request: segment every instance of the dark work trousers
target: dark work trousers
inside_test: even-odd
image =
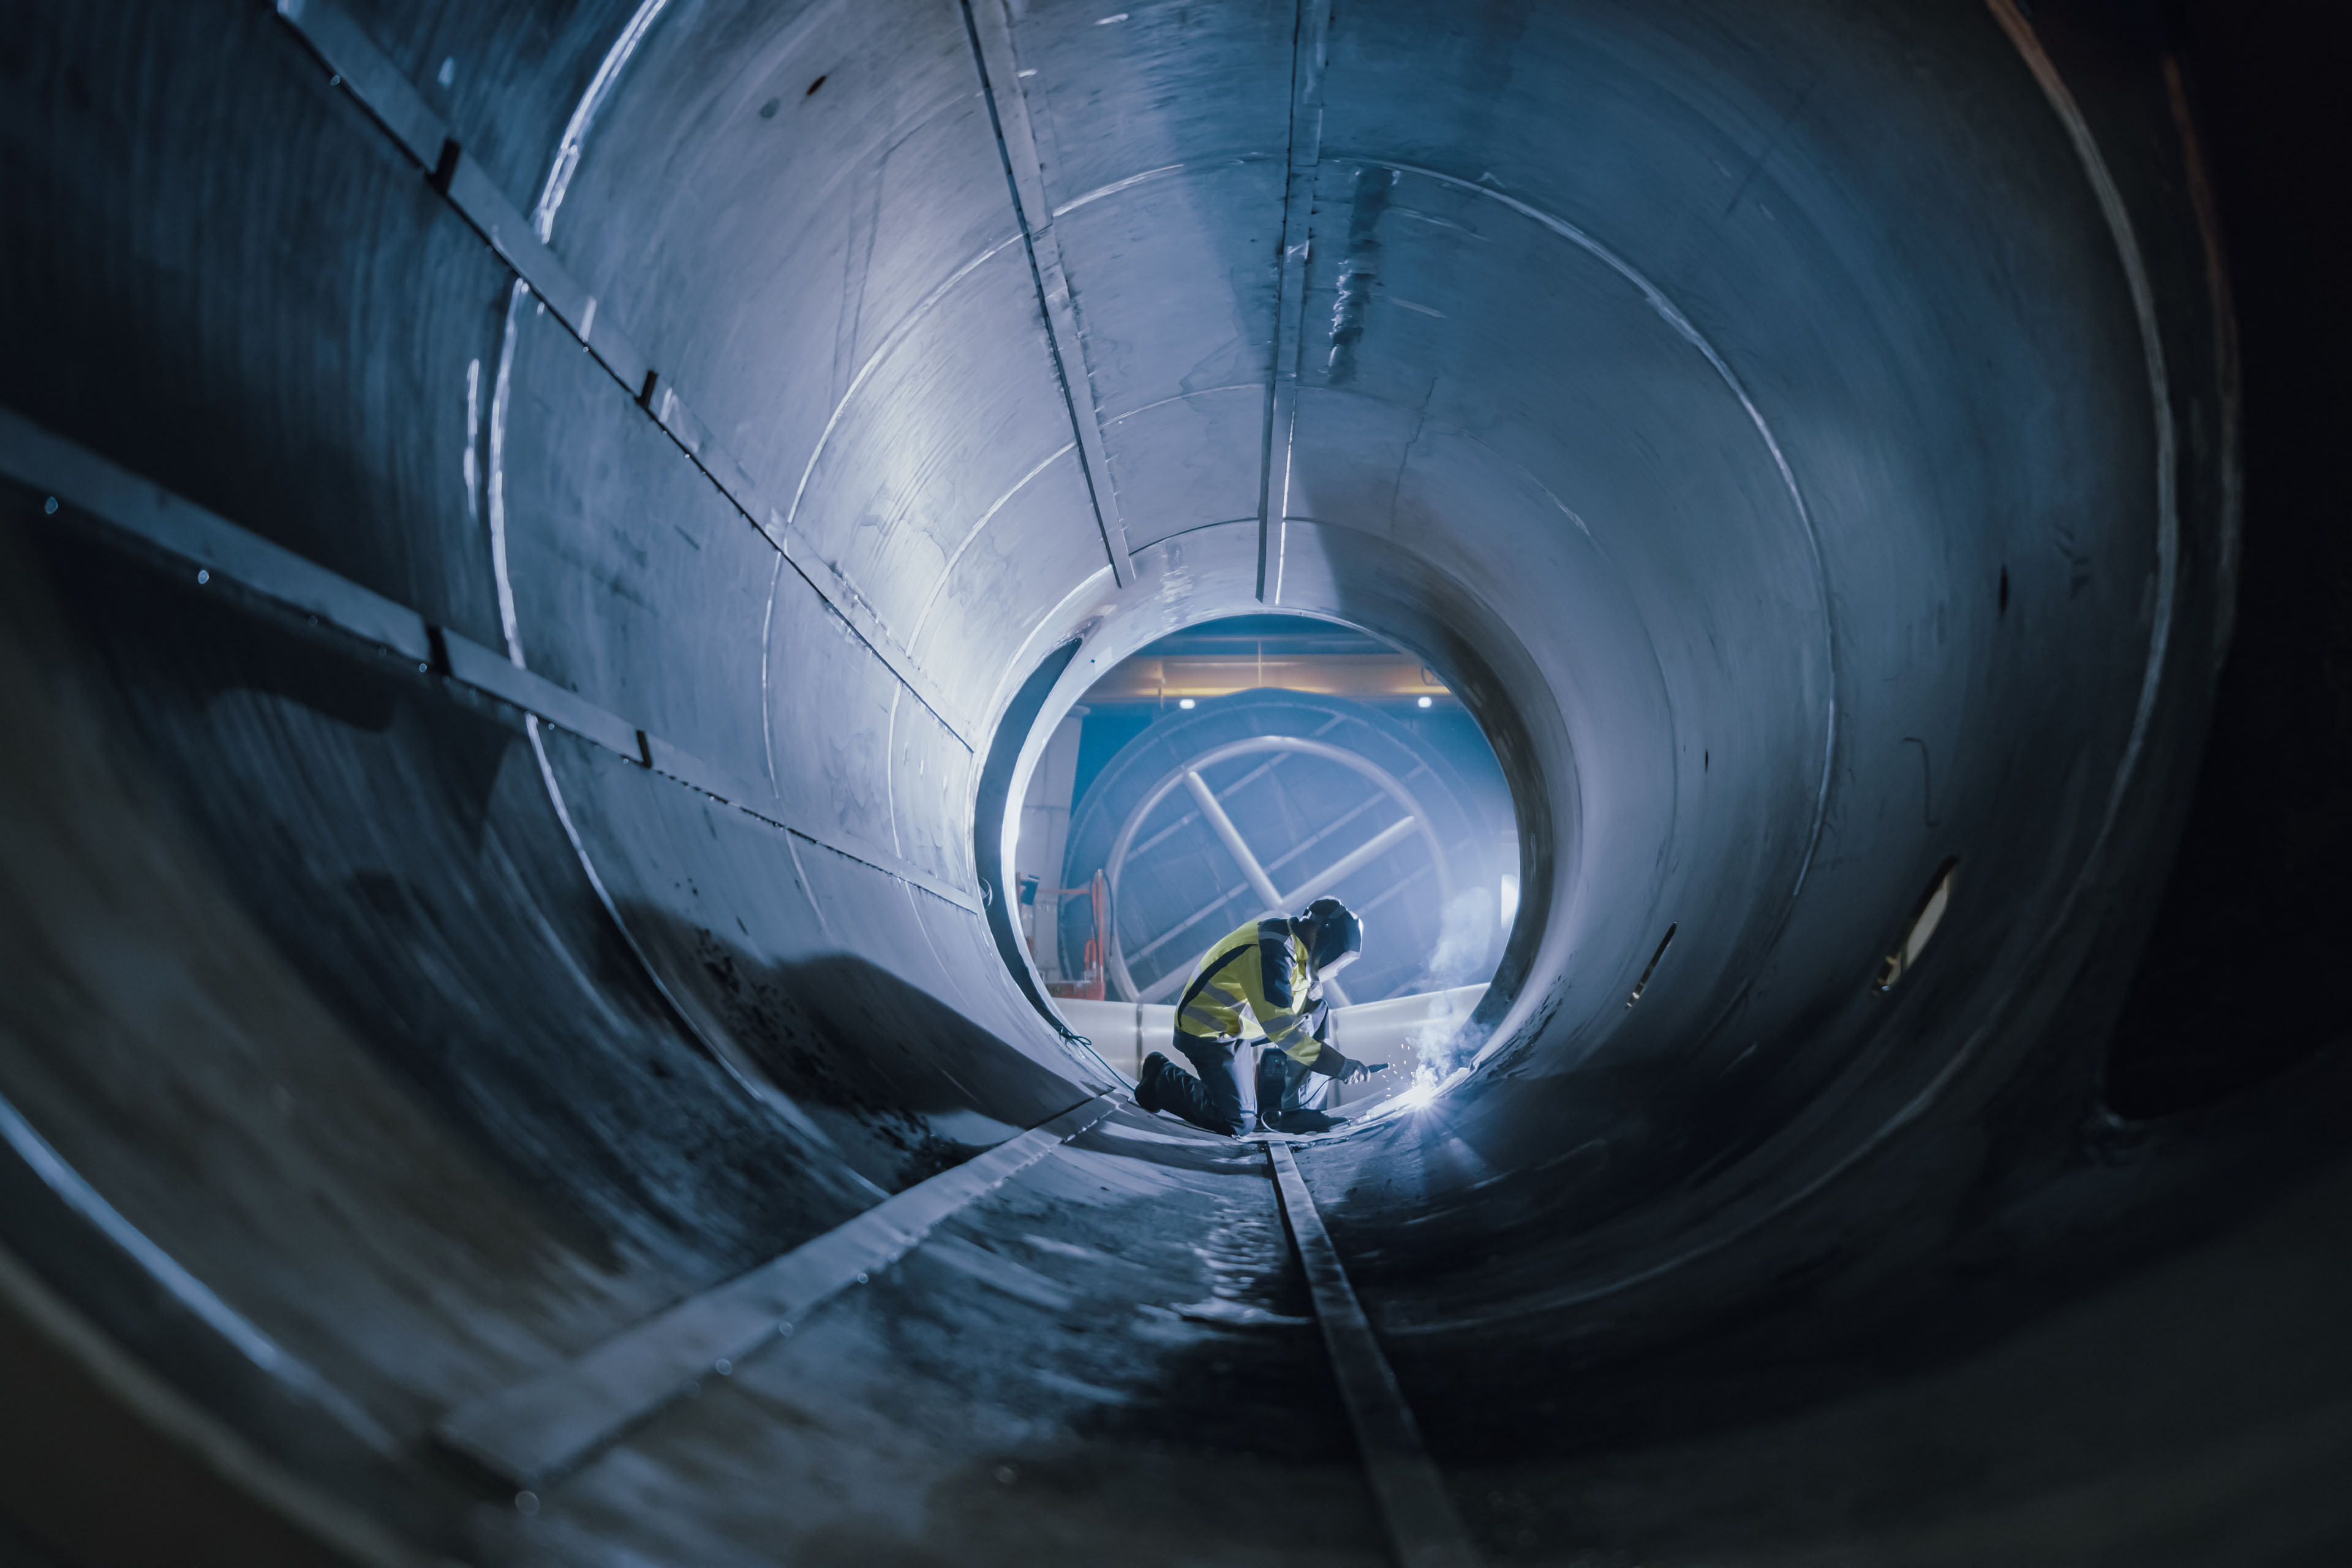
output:
[[[1336,1079],[1301,1065],[1283,1051],[1267,1048],[1260,1053],[1256,1087],[1258,1102],[1270,1125],[1282,1125],[1275,1120],[1279,1114],[1302,1110],[1323,1110]]]
[[[1202,1039],[1178,1031],[1173,1037],[1174,1048],[1192,1065],[1196,1077],[1171,1068],[1160,1077],[1157,1089],[1165,1107],[1188,1121],[1213,1131],[1239,1137],[1255,1130],[1257,1112],[1255,1069],[1256,1046],[1239,1042]]]

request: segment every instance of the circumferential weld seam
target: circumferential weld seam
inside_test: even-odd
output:
[[[2069,137],[2107,225],[2132,298],[2150,384],[2158,463],[2158,589],[2150,641],[2133,729],[2116,772],[2100,828],[2073,884],[2045,930],[2060,931],[2095,874],[2136,766],[2158,689],[2177,590],[2178,511],[2170,400],[2152,291],[2128,214],[2080,108],[2012,0],[1987,0],[1988,7],[2026,64]],[[1995,1034],[2025,989],[2022,978],[2013,978],[1988,1010],[1984,1021],[1913,1096],[1873,1132],[1804,1184],[1709,1240],[1657,1264],[1545,1302],[1543,1310],[1559,1310],[1603,1299],[1711,1255],[1818,1194],[1928,1111]],[[1559,230],[1643,286],[1638,275],[1571,226],[1511,197],[1427,170],[1416,171],[1491,197]]]
[[[330,1415],[374,1451],[386,1455],[399,1451],[399,1441],[370,1415],[306,1363],[232,1307],[110,1204],[105,1197],[35,1129],[10,1100],[0,1097],[0,1142],[71,1212],[128,1256],[169,1297],[250,1363]]]
[[[2176,584],[2178,520],[2170,402],[2152,293],[2127,212],[2079,107],[2012,0],[1986,0],[1990,10],[2019,52],[2065,129],[2105,216],[2130,289],[2140,331],[2155,412],[2158,458],[2159,591],[2137,714],[2100,829],[2045,931],[2060,932],[2095,874],[2136,763],[2160,678]],[[1558,1310],[1607,1298],[1714,1254],[1820,1194],[1914,1122],[1922,1120],[2002,1026],[2027,987],[2021,973],[1994,999],[1981,1022],[1910,1100],[1869,1135],[1802,1185],[1708,1240],[1650,1267],[1545,1301],[1538,1310]],[[2046,939],[2039,950],[2046,962],[2057,949]]]
[[[2104,848],[2144,746],[2160,687],[2178,590],[2178,493],[2171,400],[2153,290],[2127,208],[2077,102],[2013,0],[1986,0],[1991,13],[2022,58],[2065,131],[2109,229],[2126,283],[2141,339],[2154,415],[2157,458],[2158,524],[2156,602],[2140,694],[2099,832],[2084,858],[2085,877]]]
[[[1822,610],[1826,697],[1822,765],[1806,848],[1782,912],[1783,928],[1807,879],[1824,828],[1839,726],[1837,641],[1826,563],[1811,511],[1791,466],[1769,424],[1727,359],[1664,291],[1647,276],[1581,227],[1541,208],[1487,185],[1425,166],[1385,163],[1377,164],[1493,201],[1542,226],[1583,250],[1621,277],[1642,295],[1653,311],[1703,357],[1740,405],[1769,457],[1787,493],[1807,545]]]
[[[650,365],[606,310],[574,281],[543,240],[579,159],[580,144],[627,59],[667,0],[644,0],[574,112],[539,206],[529,219],[508,200],[383,54],[332,0],[279,0],[278,15],[401,149],[424,167],[433,188],[482,238],[741,516],[788,561],[809,587],[970,752],[975,746],[937,686],[853,582],[797,533],[789,519],[766,504],[748,469]]]
[[[755,1103],[762,1104],[824,1147],[831,1143],[800,1108],[748,1064],[737,1063],[730,1043],[714,1035],[679,999],[616,903],[569,809],[568,802],[537,723],[526,719],[525,730],[546,798],[592,891],[646,981],[684,1035]],[[512,363],[520,336],[522,307],[533,290],[519,270],[504,314],[489,443],[493,503],[488,510],[492,563],[509,658],[518,669],[527,668],[515,607],[506,528],[503,452]],[[566,126],[532,216],[533,232],[542,247],[552,239],[553,221],[596,115],[666,0],[641,0],[635,14],[607,52]],[[679,402],[674,388],[664,389],[656,405],[657,374],[647,367],[635,402],[667,430]],[[636,761],[650,770],[656,766],[654,748],[646,731],[635,729]],[[582,313],[578,336],[583,344],[593,342],[593,298]],[[456,142],[446,146],[443,165],[454,168]],[[624,380],[620,367],[605,358],[606,368]],[[772,765],[766,781],[774,788]]]
[[[647,769],[769,826],[780,829],[975,914],[980,907],[970,895],[871,846],[822,832],[752,805],[759,796],[743,782],[657,735],[399,604],[123,468],[110,460],[0,405],[0,472],[26,486],[65,499],[93,519],[206,574],[206,581],[232,584],[361,641],[415,660],[420,668],[594,744]]]

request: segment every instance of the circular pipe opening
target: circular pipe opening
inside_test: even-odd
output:
[[[1491,969],[1475,980],[1485,987],[1444,1047],[1447,1069],[1434,1078],[1458,1082],[1454,1058],[1477,1054],[1509,1012],[1530,956],[1540,944],[1546,901],[1524,897],[1522,888],[1550,885],[1559,818],[1549,781],[1502,682],[1487,670],[1465,623],[1446,626],[1448,653],[1423,652],[1373,627],[1339,618],[1285,611],[1286,620],[1346,627],[1382,646],[1402,648],[1428,680],[1442,687],[1468,711],[1497,771],[1508,818],[1508,869],[1495,872],[1497,910],[1507,890],[1512,906],[1499,925]],[[1087,620],[1084,637],[1058,645],[1038,663],[1008,702],[991,745],[975,804],[975,854],[985,887],[1019,889],[1014,866],[1023,804],[1044,757],[1045,742],[1097,685],[1150,646],[1187,628],[1213,627],[1231,616],[1210,608],[1171,626],[1155,620],[1143,637],[1104,615]],[[1370,779],[1387,799],[1412,799],[1402,783],[1360,755],[1314,738],[1267,735],[1216,745],[1158,780],[1126,812],[1102,869],[1123,871],[1135,830],[1155,805],[1188,785],[1188,773],[1259,750],[1317,755]],[[999,952],[1029,1000],[1066,1038],[1073,1033],[1018,925],[1019,893],[990,898],[990,925]],[[1139,995],[1114,927],[1103,962],[1106,999],[1146,1005],[1165,999]],[[1445,852],[1425,821],[1418,826],[1441,883],[1441,907],[1453,879]],[[1145,1043],[1139,1028],[1132,1061],[1163,1042]],[[1302,903],[1323,885],[1316,883],[1290,902]],[[1416,821],[1417,804],[1400,808]]]

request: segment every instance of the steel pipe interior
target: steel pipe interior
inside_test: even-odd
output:
[[[1349,622],[1422,656],[1487,727],[1515,794],[1524,895],[1469,1079],[1430,1109],[1300,1152],[1308,1184],[1473,1534],[1498,1562],[2316,1562],[2347,1541],[2343,1265],[2317,1260],[2347,1191],[2308,1175],[2342,1077],[2324,1052],[2285,1078],[2117,1114],[2105,1088],[2147,936],[2199,948],[2199,912],[2260,905],[2242,864],[2172,885],[2237,614],[2240,468],[2235,331],[2208,163],[2165,29],[2091,6],[1984,5],[1177,5],[344,4],[341,10],[658,374],[625,387],[514,273],[295,27],[257,5],[32,5],[6,46],[8,405],[30,422],[539,674],[642,731],[631,757],[151,550],[26,473],[7,492],[7,981],[0,1089],[30,1135],[198,1290],[173,1294],[111,1233],[26,1198],[5,1235],[16,1317],[74,1325],[152,1400],[255,1459],[188,1483],[190,1517],[310,1533],[299,1548],[519,1562],[1379,1561],[1385,1550],[1260,1156],[1125,1110],[883,1276],[524,1500],[433,1441],[434,1422],[1119,1083],[1056,1033],[992,925],[1003,805],[1088,679],[1171,629],[1267,606]],[[139,1550],[60,1440],[7,1507],[61,1561]],[[658,741],[751,784],[751,815],[646,765]],[[1892,988],[1877,984],[1940,867],[1958,861],[1941,925]]]

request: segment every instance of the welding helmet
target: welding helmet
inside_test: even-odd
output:
[[[1361,953],[1364,941],[1362,921],[1337,898],[1326,897],[1315,900],[1295,918],[1294,924],[1307,942],[1310,960],[1319,978],[1334,974]]]

